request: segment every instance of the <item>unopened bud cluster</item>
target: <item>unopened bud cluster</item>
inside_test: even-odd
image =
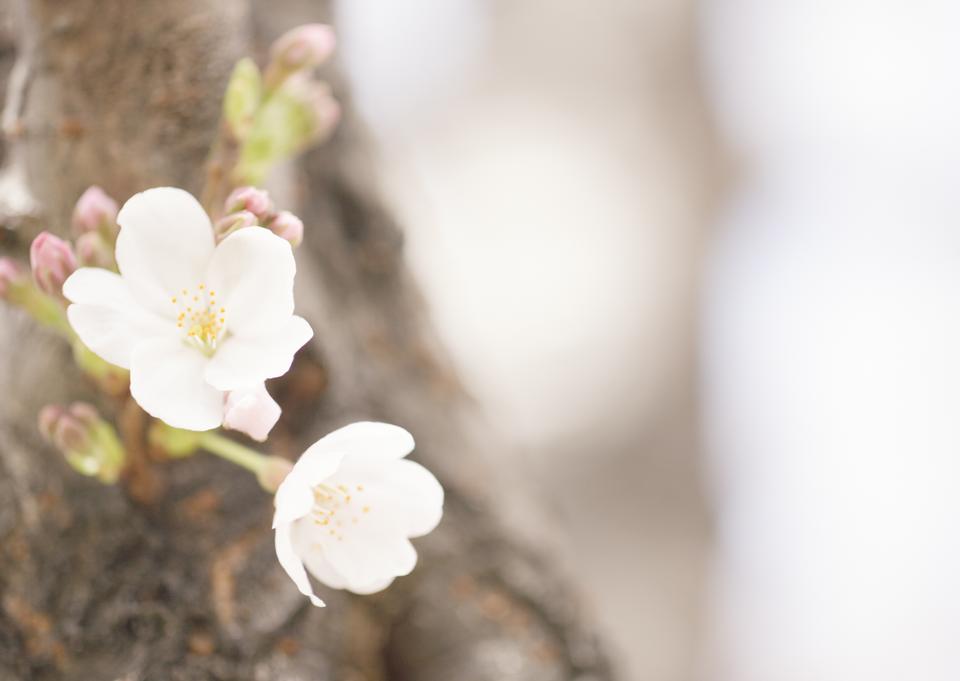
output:
[[[67,462],[77,471],[87,476],[96,477],[104,483],[116,482],[124,464],[125,452],[113,427],[101,417],[95,407],[86,403],[77,402],[65,407],[58,405],[48,405],[41,410],[38,417],[38,426],[43,437],[63,454]]]
[[[30,270],[33,282],[38,290],[49,297],[63,303],[62,287],[67,278],[80,266],[90,266],[115,269],[114,251],[118,230],[116,220],[118,204],[100,188],[93,185],[83,193],[76,203],[71,220],[71,227],[76,240],[74,244],[47,231],[41,232],[33,241],[30,248]],[[15,302],[18,289],[23,283],[22,273],[18,265],[5,259],[0,262],[0,297]]]
[[[81,195],[75,206],[71,222],[73,232],[76,237],[76,251],[79,264],[83,266],[100,267],[110,269],[115,268],[114,253],[115,244],[119,228],[116,221],[118,210],[118,203],[98,186],[91,186]]]
[[[224,103],[224,122],[231,141],[239,147],[238,159],[231,171],[233,181],[238,184],[260,184],[272,167],[326,138],[334,129],[340,118],[340,107],[327,84],[316,77],[315,68],[328,60],[337,43],[333,29],[323,24],[311,24],[294,28],[276,40],[270,50],[270,61],[262,72],[252,60],[244,59],[237,63],[228,85]],[[243,210],[258,211],[248,206],[244,206]]]
[[[224,204],[225,215],[217,221],[214,227],[217,240],[221,241],[230,234],[241,228],[260,225],[286,240],[294,247],[299,246],[303,238],[303,222],[289,211],[275,211],[274,203],[266,191],[252,186],[243,186],[233,190],[227,198]]]

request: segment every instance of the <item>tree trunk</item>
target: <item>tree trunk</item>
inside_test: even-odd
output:
[[[0,681],[30,679],[123,680],[262,679],[608,679],[609,666],[577,611],[576,601],[546,556],[504,529],[494,483],[478,462],[481,445],[471,406],[431,331],[421,298],[404,263],[402,233],[374,191],[363,132],[352,113],[347,92],[331,73],[345,110],[344,121],[330,142],[305,157],[296,174],[307,236],[299,252],[298,305],[317,333],[288,376],[271,385],[286,412],[272,440],[274,451],[294,458],[315,438],[353,419],[378,419],[403,424],[417,439],[416,457],[437,473],[447,490],[444,521],[432,535],[416,542],[422,560],[414,573],[372,598],[321,590],[327,609],[315,609],[298,593],[276,562],[270,528],[271,502],[247,472],[203,454],[175,462],[152,461],[142,441],[143,416],[128,404],[101,404],[119,423],[137,464],[122,484],[108,487],[74,473],[39,438],[34,420],[41,405],[92,396],[61,342],[8,308],[0,314],[0,515]],[[40,220],[16,222],[15,238],[2,241],[7,252],[23,253],[38,225],[63,234],[72,204],[85,187],[96,182],[119,199],[150,186],[177,185],[198,192],[206,154],[215,133],[223,87],[234,60],[248,49],[249,6],[241,0],[72,0],[21,0],[19,76],[11,81],[16,136],[8,152],[42,214]]]

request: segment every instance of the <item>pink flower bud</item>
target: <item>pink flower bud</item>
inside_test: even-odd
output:
[[[107,234],[115,235],[117,230],[116,223],[116,218],[118,211],[118,203],[97,186],[91,186],[81,195],[76,204],[72,216],[72,225],[74,233],[78,235],[103,229]]]
[[[288,82],[285,89],[290,96],[302,102],[310,116],[311,127],[306,141],[315,143],[327,137],[335,127],[339,121],[341,113],[340,105],[332,95],[329,85],[324,82],[311,79],[305,74],[298,74]]]
[[[86,232],[78,237],[76,241],[76,252],[79,263],[84,266],[97,267],[110,269],[114,268],[114,260],[113,249],[106,241],[100,232]]]
[[[26,269],[10,258],[0,258],[0,299],[8,299],[14,294],[14,289],[20,287],[27,282],[29,276]]]
[[[290,72],[297,70],[311,68],[325,61],[332,53],[336,45],[336,35],[330,26],[322,24],[305,24],[290,30],[275,41],[271,47],[271,58],[277,65]]]
[[[214,226],[214,233],[218,242],[222,240],[235,231],[247,227],[256,226],[260,223],[258,217],[251,212],[246,210],[242,210],[227,215],[218,220]]]
[[[314,141],[318,141],[327,137],[333,130],[339,122],[341,114],[341,109],[339,103],[333,97],[329,95],[314,99],[312,109],[314,125],[313,137]]]
[[[75,402],[69,406],[67,413],[72,417],[88,428],[93,428],[103,421],[98,411],[93,405],[82,402]]]
[[[296,216],[288,211],[280,211],[266,226],[270,231],[286,240],[295,248],[303,241],[304,228],[303,222]]]
[[[64,453],[83,453],[89,450],[92,444],[90,429],[83,423],[66,412],[56,423],[53,435],[53,444]]]
[[[60,297],[64,281],[77,269],[76,257],[69,243],[47,232],[42,232],[32,242],[30,250],[30,261],[34,279],[38,287],[45,293],[51,296]]]
[[[65,409],[58,405],[44,406],[38,417],[38,424],[41,434],[58,449],[73,468],[84,475],[95,476],[105,483],[115,482],[124,463],[125,455],[115,430],[102,418],[96,408],[86,403],[76,402]]]
[[[56,427],[64,413],[64,409],[58,405],[45,405],[38,414],[38,427],[41,434],[45,440],[52,443]]]
[[[258,441],[264,441],[280,417],[281,409],[266,390],[265,385],[261,383],[252,388],[231,391],[227,397],[224,408],[224,427],[242,432]]]
[[[234,189],[227,198],[224,205],[224,212],[228,214],[244,210],[248,211],[259,218],[264,218],[273,211],[273,204],[267,191],[250,186],[245,186]]]

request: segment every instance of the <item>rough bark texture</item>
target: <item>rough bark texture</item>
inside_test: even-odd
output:
[[[247,472],[203,454],[178,462],[154,462],[136,445],[137,470],[122,485],[107,487],[73,473],[38,437],[34,418],[41,404],[87,397],[91,389],[74,370],[62,343],[9,309],[0,316],[0,465],[0,681],[27,679],[126,680],[279,679],[607,679],[611,673],[571,594],[546,557],[515,537],[492,508],[469,402],[433,337],[419,293],[404,264],[402,233],[373,190],[364,137],[341,87],[345,121],[329,143],[308,155],[297,172],[308,236],[300,258],[299,305],[316,329],[316,340],[296,361],[293,372],[272,387],[286,408],[275,450],[293,457],[319,435],[357,418],[389,420],[410,428],[419,443],[416,456],[439,474],[448,491],[445,519],[436,533],[418,542],[420,566],[381,595],[361,598],[322,589],[328,608],[314,609],[299,595],[275,561],[269,525],[271,502]],[[220,95],[232,63],[248,46],[248,6],[240,0],[169,0],[131,3],[126,0],[24,0],[19,34],[28,71],[18,115],[22,125],[9,156],[21,166],[47,228],[64,233],[70,207],[83,188],[95,182],[119,198],[150,186],[171,184],[199,190],[205,156],[216,127]],[[142,435],[142,417],[128,405],[106,404],[134,446]],[[24,251],[33,223],[22,225],[9,251]]]

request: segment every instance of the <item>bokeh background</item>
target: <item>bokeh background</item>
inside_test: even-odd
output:
[[[439,328],[502,445],[496,461],[560,527],[559,549],[631,678],[656,680],[783,681],[954,679],[960,677],[960,550],[956,530],[960,436],[960,222],[957,218],[959,5],[944,1],[578,0],[339,0],[341,52],[363,114],[378,141],[382,182],[408,230],[410,254]]]

